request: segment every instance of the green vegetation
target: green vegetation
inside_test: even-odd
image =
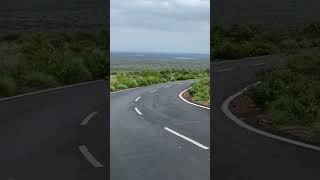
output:
[[[213,27],[212,35],[213,39],[211,43],[213,50],[214,59],[236,59],[240,58],[274,54],[281,53],[287,53],[293,52],[299,49],[318,47],[320,46],[320,24],[315,23],[307,25],[296,27],[282,26],[274,27],[267,27],[260,25],[240,25],[236,24],[229,26],[219,26]]]
[[[271,116],[271,122],[273,127],[279,129],[290,126],[298,126],[307,127],[312,130],[313,141],[314,140],[320,144],[320,53],[306,53],[289,56],[286,66],[266,71],[259,75],[258,79],[261,83],[249,89],[248,94],[253,100],[257,106],[270,112]]]
[[[206,106],[210,106],[210,79],[208,76],[201,79],[201,80],[191,85],[190,89],[188,91],[191,96],[193,101],[195,101],[195,102]]]
[[[160,60],[162,61],[156,60],[111,60],[110,65],[111,63],[111,72],[124,71],[130,72],[131,71],[142,71],[146,69],[151,69],[159,71],[161,70],[174,69],[178,69],[183,70],[183,69],[187,70],[194,69],[200,69],[204,70],[208,68],[210,66],[209,61],[203,60]]]
[[[172,81],[192,79],[199,78],[208,77],[209,75],[209,70],[203,70],[199,69],[197,70],[175,69],[168,69],[166,70],[148,70],[129,72],[113,72],[111,73],[110,82],[110,87],[111,91],[121,90],[124,89],[150,85],[152,84],[163,83]]]
[[[12,34],[0,38],[0,97],[4,97],[32,91],[76,83],[105,78],[109,69],[106,62],[106,48],[104,41],[105,32],[95,33],[84,33],[80,32],[72,33],[57,33],[51,32],[49,33],[40,33]]]

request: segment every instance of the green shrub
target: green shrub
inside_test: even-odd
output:
[[[55,87],[59,85],[59,84],[55,78],[54,76],[41,72],[32,72],[28,74],[24,77],[24,86],[30,90],[31,88],[32,90],[43,89],[53,87]]]
[[[207,101],[210,102],[210,81],[208,77],[200,80],[200,81],[193,84],[191,86],[188,91],[189,93],[193,98],[193,100],[200,102],[200,101],[205,102]]]
[[[87,81],[92,80],[92,74],[82,62],[82,59],[78,58],[73,58],[75,59],[65,59],[64,63],[62,65],[64,66],[59,66],[59,67],[55,73],[55,74],[59,79],[61,81],[65,83],[65,84],[69,84]]]
[[[110,85],[110,91],[112,92],[116,90],[116,87],[114,85]]]
[[[3,97],[12,96],[16,94],[16,90],[17,90],[16,84],[13,78],[6,76],[0,76],[0,97]]]
[[[316,57],[313,55],[294,55],[296,56],[291,56],[288,58],[287,67],[292,71],[299,73],[307,73],[305,74],[314,73],[320,69],[320,58]]]
[[[274,126],[289,125],[297,125],[308,126],[313,123],[320,121],[320,58],[319,54],[315,53],[307,55],[305,54],[301,54],[289,57],[285,67],[273,69],[260,74],[258,78],[261,82],[261,83],[254,87],[250,88],[247,93],[253,100],[257,106],[262,108],[271,112],[272,121]]]
[[[128,86],[127,86],[123,84],[116,84],[116,88],[120,90],[127,89],[128,89]]]
[[[131,88],[135,87],[144,86],[172,81],[179,80],[183,80],[197,78],[205,77],[209,76],[209,70],[187,70],[181,69],[183,70],[173,69],[168,69],[164,70],[156,71],[147,70],[132,72],[116,72],[111,75],[111,85],[117,90],[119,89],[117,85],[122,84],[120,88]],[[123,86],[122,85],[125,85],[125,87]]]
[[[292,114],[291,114],[288,112],[284,110],[279,110],[275,109],[275,110],[271,112],[272,125],[275,127],[280,127],[284,125],[293,124],[292,120],[293,120]]]
[[[319,123],[316,123],[314,127],[313,128],[313,132],[312,130],[313,136],[312,138],[313,138],[315,142],[320,143],[320,127]]]
[[[287,39],[282,41],[281,41],[279,45],[281,49],[290,50],[295,50],[299,48],[299,46],[297,42],[295,40],[291,39]]]
[[[127,87],[132,88],[140,86],[139,85],[136,80],[131,78],[128,78],[123,81],[123,82]]]

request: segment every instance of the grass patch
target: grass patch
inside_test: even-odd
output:
[[[190,89],[188,91],[191,96],[192,96],[192,100],[197,103],[202,104],[208,106],[210,106],[210,80],[209,76],[205,77],[204,77],[199,81],[191,85]]]
[[[209,76],[209,70],[195,70],[175,69],[169,69],[165,70],[146,70],[130,72],[115,72],[111,73],[110,80],[110,90],[113,91],[121,90],[129,88],[133,88],[138,87],[167,82],[181,80],[193,79],[207,77]]]
[[[2,37],[0,44],[0,96],[5,97],[27,92],[65,85],[100,79],[107,77],[109,68],[106,62],[106,48],[104,42],[104,32],[92,33],[84,33],[80,32],[68,33],[63,33],[52,32],[48,33],[29,33],[17,35],[13,34]]]
[[[261,83],[256,86],[251,88],[247,93],[253,100],[257,106],[271,112],[272,126],[275,128],[279,128],[285,126],[300,126],[309,127],[313,132],[314,140],[320,143],[319,133],[320,129],[319,122],[320,124],[320,53],[311,53],[307,54],[289,55],[286,66],[266,71],[257,76]]]
[[[214,59],[236,59],[240,58],[274,54],[281,53],[288,53],[293,52],[299,49],[306,49],[320,46],[320,24],[316,23],[306,25],[294,27],[284,26],[278,26],[268,27],[261,25],[244,25],[236,24],[228,26],[216,26],[212,28],[213,38],[212,44]]]

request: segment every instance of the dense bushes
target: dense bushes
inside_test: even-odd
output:
[[[205,77],[200,80],[200,81],[195,83],[191,85],[190,89],[188,91],[190,95],[191,95],[193,100],[199,103],[203,104],[210,105],[210,79],[209,77]]]
[[[150,85],[153,84],[162,83],[171,81],[182,80],[198,78],[206,77],[209,76],[209,70],[187,70],[181,69],[183,70],[173,69],[167,69],[169,70],[152,71],[148,70],[132,72],[115,72],[111,74],[110,83],[110,87],[111,91],[114,91],[124,89],[137,87]]]
[[[305,48],[320,47],[320,24],[311,24],[306,26],[294,27],[267,27],[256,25],[239,25],[235,24],[230,26],[219,26],[213,27],[213,40],[212,44],[213,48],[213,54],[215,58],[220,59],[235,59],[239,58],[273,54],[281,52],[290,52],[296,50],[300,48]]]
[[[309,55],[298,55],[290,56],[288,59],[287,65],[284,67],[271,70],[265,72],[257,78],[262,82],[254,87],[250,88],[248,93],[254,101],[256,105],[271,112],[272,123],[276,127],[280,127],[284,125],[298,125],[315,127],[319,127],[320,119],[320,54],[311,54]],[[319,135],[320,129],[316,129],[314,132]]]
[[[3,76],[1,77],[0,78],[0,97],[12,96],[13,95],[16,93],[16,84],[13,78],[4,76]]]
[[[3,37],[0,43],[0,96],[4,97],[26,92],[64,85],[88,81],[107,77],[109,69],[106,62],[106,50],[103,41],[103,33],[84,33],[79,32],[75,33],[31,33],[18,35],[10,35]]]

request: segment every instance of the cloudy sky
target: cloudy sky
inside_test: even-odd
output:
[[[124,51],[147,52],[179,52],[202,53],[209,53],[210,45],[209,41],[210,35],[210,0],[111,0],[110,32],[111,40],[111,51]]]

